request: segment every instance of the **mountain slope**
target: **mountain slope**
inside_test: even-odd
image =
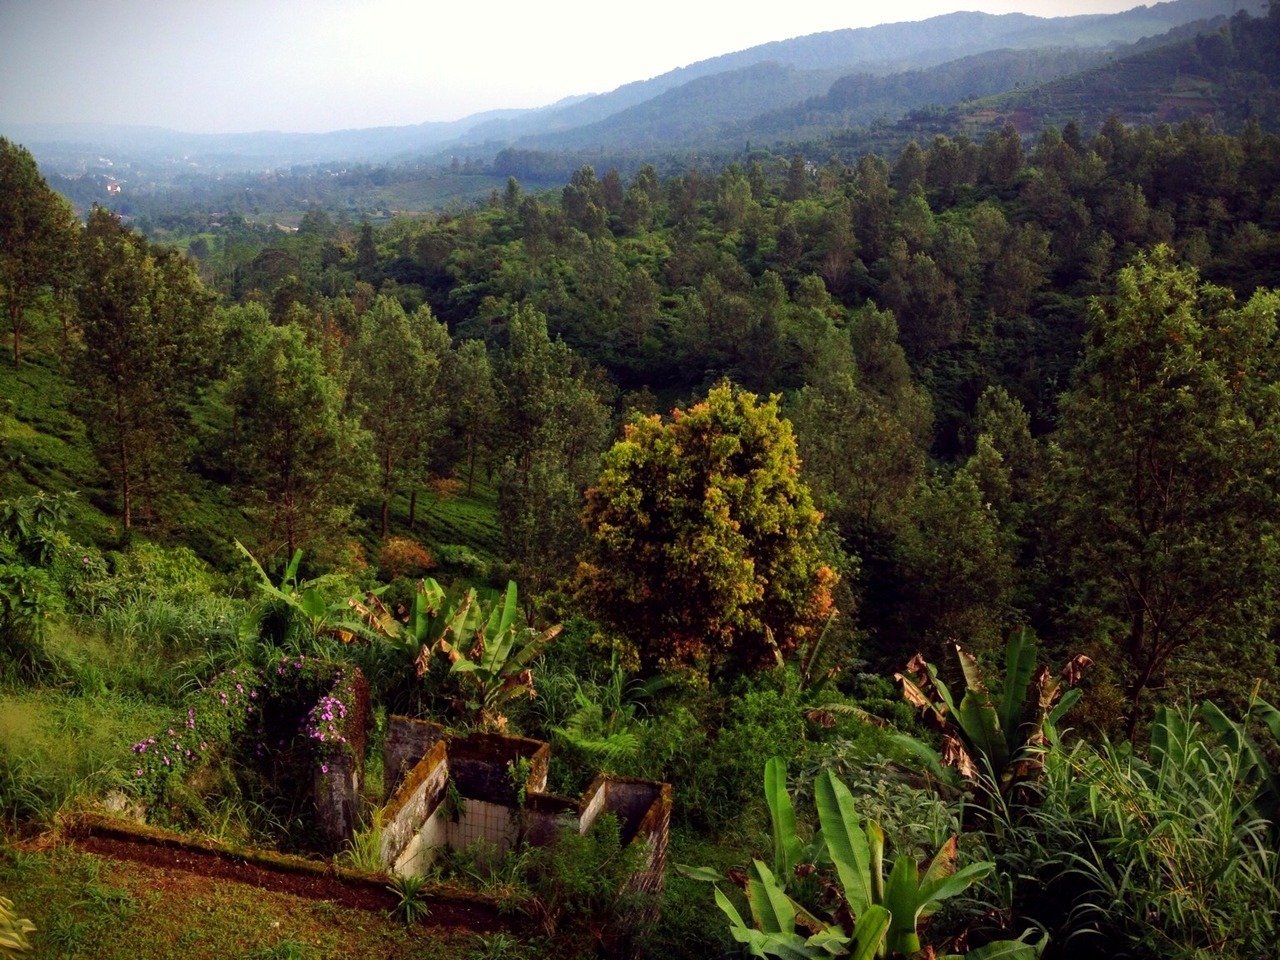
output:
[[[521,145],[548,146],[557,149],[595,148],[626,150],[664,149],[705,141],[709,130],[749,120],[764,110],[779,109],[822,93],[840,76],[841,70],[803,70],[771,61],[699,78],[610,116],[599,122],[543,137],[526,137]]]
[[[490,157],[508,145],[540,150],[661,150],[769,136],[785,137],[814,129],[819,116],[831,111],[834,123],[847,125],[865,117],[912,107],[866,79],[845,84],[857,92],[859,107],[832,110],[807,102],[826,93],[836,77],[857,73],[874,78],[927,69],[968,57],[996,55],[992,51],[1098,49],[1164,33],[1178,24],[1242,10],[1261,11],[1267,0],[1174,0],[1115,14],[1044,18],[1021,14],[953,13],[925,20],[827,32],[778,41],[715,57],[596,96],[577,98],[535,110],[492,111],[452,122],[303,134],[271,132],[219,135],[192,135],[150,128],[4,126],[0,133],[29,147],[48,171],[72,175],[97,168],[100,155],[130,166],[135,180],[142,167],[152,182],[198,169],[208,174],[322,163],[382,162],[436,154]],[[995,91],[966,66],[952,71],[959,89],[933,88],[925,102],[952,102],[956,96],[981,96]],[[1046,52],[1044,69],[1002,53],[1003,70],[1019,62],[1028,83],[1048,78],[1045,69],[1068,55]],[[796,104],[813,118],[788,125],[774,116],[762,121],[761,133],[752,132],[752,119]]]
[[[481,124],[472,129],[463,142],[515,143],[526,149],[567,150],[590,148],[625,150],[677,148],[694,145],[716,128],[730,139],[755,139],[759,134],[737,126],[755,115],[772,113],[825,92],[822,79],[857,73],[875,77],[918,71],[999,51],[1052,50],[1041,69],[1032,56],[1004,57],[987,80],[976,82],[982,63],[976,59],[965,67],[969,86],[959,88],[960,96],[985,96],[1010,87],[1001,85],[1000,71],[1017,61],[1023,82],[1036,83],[1091,66],[1097,59],[1063,53],[1069,48],[1094,51],[1135,42],[1189,22],[1230,14],[1238,8],[1261,10],[1266,0],[1174,0],[1121,13],[1048,18],[1019,14],[952,13],[923,20],[828,32],[770,43],[704,61],[554,110]],[[873,94],[882,98],[878,107],[856,110],[860,123],[886,112],[891,115],[928,103],[954,103],[957,90],[947,90],[945,72],[926,97],[884,96],[894,83]]]
[[[959,111],[963,121],[970,122],[982,114],[996,114],[1038,128],[1076,118],[1087,127],[1096,127],[1114,114],[1127,124],[1175,122],[1195,116],[1212,117],[1217,128],[1237,132],[1249,119],[1257,119],[1266,130],[1280,126],[1280,12],[1261,18],[1236,17],[1214,30],[1113,60],[1088,71],[1054,80],[1033,90],[1012,90],[970,105]]]

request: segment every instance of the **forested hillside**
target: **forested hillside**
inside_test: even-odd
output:
[[[978,142],[941,136],[887,159],[866,155],[856,165],[758,162],[663,180],[649,167],[629,179],[583,166],[561,192],[526,195],[514,177],[490,202],[458,214],[352,229],[315,210],[291,236],[228,222],[186,241],[189,261],[150,247],[100,209],[91,217],[77,300],[34,301],[17,312],[24,343],[57,355],[80,387],[79,404],[104,473],[98,504],[130,526],[181,531],[181,492],[192,482],[225,485],[257,524],[257,545],[269,554],[333,546],[364,503],[380,518],[365,549],[412,522],[391,505],[447,479],[496,484],[507,560],[542,590],[569,576],[583,541],[575,504],[594,478],[596,458],[630,412],[662,412],[726,379],[758,395],[779,394],[796,431],[805,473],[848,566],[846,588],[868,642],[893,664],[913,645],[962,633],[991,644],[1012,619],[1030,618],[1049,636],[1075,634],[1058,616],[1075,604],[1054,573],[1048,521],[1056,496],[1046,462],[1063,414],[1061,399],[1085,353],[1091,302],[1108,303],[1120,268],[1162,247],[1161,271],[1191,270],[1244,301],[1275,282],[1277,140],[1254,125],[1234,138],[1196,124],[1129,130],[1113,119],[1089,137],[1073,122],[1026,145],[1012,127]],[[122,331],[118,305],[91,298],[132,280],[132,258],[152,272],[144,295],[182,308],[182,322]],[[280,443],[307,434],[289,477],[273,473]],[[268,384],[288,367],[287,395],[274,396]],[[940,529],[952,528],[951,559],[941,556]],[[10,437],[11,456],[24,463],[23,440]],[[370,392],[390,381],[398,385],[385,400]],[[111,323],[95,348],[96,323]]]
[[[712,955],[742,944],[759,955],[1004,956],[1256,957],[1271,949],[1280,912],[1274,760],[1280,689],[1280,134],[1267,118],[1280,11],[1109,68],[1198,59],[1241,126],[1064,116],[1071,80],[1012,97],[1053,98],[1043,131],[942,132],[884,155],[757,151],[717,166],[576,168],[562,186],[543,190],[510,175],[478,201],[435,214],[359,221],[309,200],[294,230],[216,209],[149,220],[147,236],[99,205],[82,222],[24,148],[0,138],[0,292],[8,346],[0,367],[0,822],[12,833],[115,787],[156,823],[315,853],[293,749],[261,741],[252,774],[187,753],[173,777],[145,754],[147,731],[234,684],[225,672],[313,659],[363,670],[375,730],[396,712],[552,741],[551,785],[576,797],[598,769],[673,784],[673,863],[712,863],[669,872],[661,922],[630,933],[647,956]],[[521,941],[525,955],[607,955],[629,901],[591,886],[568,853],[560,862],[453,860],[438,880],[487,884],[567,938]],[[19,735],[43,709],[62,717],[87,708],[134,737],[137,762],[85,737],[83,782],[51,772],[47,740]],[[24,876],[21,857],[5,857],[0,877]],[[1254,73],[1260,98],[1237,106]]]

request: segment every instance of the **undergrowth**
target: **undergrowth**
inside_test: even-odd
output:
[[[57,810],[81,793],[98,793],[123,781],[129,758],[129,744],[164,720],[169,708],[108,692],[86,696],[64,691],[0,692],[0,819],[10,823],[49,820]]]

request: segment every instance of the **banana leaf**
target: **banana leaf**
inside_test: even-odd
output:
[[[1013,751],[1022,739],[1020,729],[1024,720],[1023,713],[1030,682],[1035,670],[1037,654],[1034,634],[1024,626],[1011,632],[1006,648],[1005,663],[1005,673],[998,712],[1000,727],[1004,731],[1009,751]]]
[[[816,782],[816,800],[823,837],[830,857],[836,869],[851,911],[856,916],[861,916],[874,902],[868,842],[855,809],[853,797],[847,787],[829,771],[825,771]]]
[[[801,857],[801,846],[796,830],[796,819],[793,805],[787,790],[787,775],[785,761],[778,757],[772,757],[766,762],[764,774],[765,794],[770,813],[773,835],[774,871],[786,881],[792,877]]]
[[[792,901],[780,887],[772,873],[762,861],[754,860],[748,871],[747,896],[757,926],[766,933],[774,932],[788,934],[795,933],[796,911]]]

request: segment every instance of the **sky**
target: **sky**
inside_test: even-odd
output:
[[[560,0],[518,3],[504,0],[0,0],[0,133],[5,123],[99,123],[152,125],[195,134],[260,131],[315,132],[457,119],[488,109],[540,107],[569,96],[604,92],[715,56],[772,41],[830,30],[928,18],[960,9],[1045,16],[1117,12],[1139,5],[1138,0],[904,0],[886,6],[861,0],[804,0],[795,4],[712,0],[628,0],[613,4]]]

